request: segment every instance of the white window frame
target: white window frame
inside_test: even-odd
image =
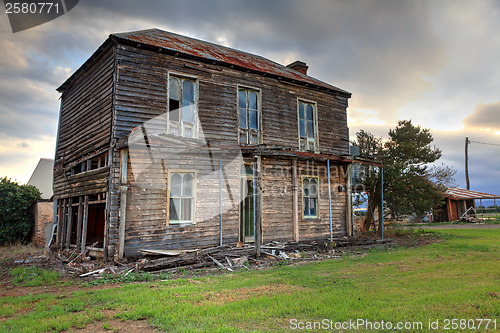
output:
[[[311,151],[319,154],[319,142],[318,123],[318,119],[317,102],[301,98],[297,98],[297,115],[298,145],[299,151]],[[306,132],[305,145],[305,149],[301,148],[301,143],[304,139],[301,138],[300,133],[300,115],[299,111],[300,107],[300,103],[303,103],[305,105],[310,104],[313,108],[313,113],[314,139],[313,137],[314,142],[307,138],[307,123],[306,124]],[[306,122],[307,122],[307,115],[306,108],[304,109]],[[313,145],[313,147],[310,146]]]
[[[173,77],[179,79],[181,82],[181,92],[182,90],[182,80],[189,80],[194,81],[194,99],[195,97],[194,112],[193,137],[186,137],[189,138],[199,138],[199,121],[198,117],[199,93],[199,82],[197,77],[195,76],[174,72],[169,72],[167,76],[167,133],[171,134],[171,127],[175,121],[170,121],[170,79]],[[184,124],[182,120],[182,112],[180,112],[180,122],[176,122],[179,129],[179,137],[185,137],[185,129]]]
[[[320,217],[320,181],[318,176],[306,175],[302,175],[301,178],[301,184],[302,210],[302,218],[305,219],[319,219]],[[304,180],[306,179],[315,179],[316,181],[317,188],[316,205],[316,214],[315,216],[309,215],[305,215],[304,212],[304,198],[305,200],[304,191]]]
[[[236,112],[238,143],[240,145],[257,145],[262,143],[262,104],[261,89],[244,85],[237,85],[236,94]],[[240,129],[239,124],[239,94],[240,90],[247,91],[253,91],[257,93],[257,103],[258,111],[257,109],[258,122],[258,126],[257,133],[258,141],[256,144],[251,142],[250,137],[250,133],[255,130],[250,130],[250,121],[248,109],[248,102],[246,107],[247,113],[247,124],[248,129]],[[246,142],[241,142],[240,138],[242,132],[246,132]]]
[[[168,182],[167,193],[167,217],[166,222],[167,226],[170,225],[187,225],[196,224],[196,209],[197,187],[197,170],[175,169],[171,169],[173,170],[168,170],[167,175]],[[192,203],[192,220],[170,220],[170,210],[171,188],[171,179],[174,174],[193,174],[193,185],[192,192],[193,190]]]

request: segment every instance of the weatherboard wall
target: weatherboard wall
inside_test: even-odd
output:
[[[83,160],[109,148],[111,133],[114,58],[113,49],[108,48],[95,62],[64,91],[62,95],[58,137],[54,167],[54,198],[64,198],[81,195],[101,193],[107,191],[107,184],[106,180],[110,169],[105,167],[76,175],[71,175],[71,168]]]

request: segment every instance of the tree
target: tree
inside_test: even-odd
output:
[[[454,170],[445,166],[429,168],[429,164],[434,162],[441,157],[441,152],[436,146],[431,146],[433,138],[429,130],[413,125],[411,120],[403,120],[398,122],[397,127],[389,131],[389,139],[384,142],[381,138],[377,138],[365,131],[358,132],[354,144],[360,146],[360,155],[365,156],[377,157],[384,165],[384,200],[385,204],[393,216],[413,214],[422,215],[440,202],[443,198],[445,185],[453,181]],[[379,228],[382,220],[382,211],[380,203],[381,177],[379,168],[365,166],[362,181],[368,194],[368,201],[367,224],[370,225],[374,210],[378,210],[379,220]]]
[[[25,243],[29,242],[29,238],[31,234],[34,224],[34,218],[32,214],[29,210],[32,205],[41,197],[41,193],[36,187],[28,185],[20,185],[5,177],[0,179],[0,245],[8,243],[14,243],[19,241]]]

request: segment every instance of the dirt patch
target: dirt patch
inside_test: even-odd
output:
[[[72,328],[66,331],[67,332],[103,333],[116,332],[143,332],[148,333],[157,332],[159,331],[151,326],[148,320],[124,321],[113,317],[118,312],[115,310],[105,310],[103,313],[105,319],[101,321],[97,322],[91,323],[82,328]]]
[[[390,229],[386,232],[388,237],[393,238],[396,245],[402,247],[413,247],[424,246],[432,244],[437,242],[441,242],[443,239],[441,235],[423,230],[419,230],[409,229],[410,230],[402,229]]]
[[[152,327],[147,320],[129,321],[122,321],[114,318],[103,322],[99,322],[90,324],[81,329],[77,328],[73,328],[66,332],[74,332],[97,333],[122,332],[142,332],[149,333],[160,332]]]
[[[284,294],[292,294],[295,292],[301,292],[308,291],[309,288],[285,284],[275,284],[271,285],[252,287],[248,287],[231,290],[220,292],[211,292],[205,293],[204,298],[201,302],[197,303],[198,306],[211,305],[226,304],[232,302],[244,300],[249,298],[268,297]]]
[[[123,285],[119,284],[112,284],[96,286],[87,286],[83,284],[74,283],[70,278],[65,277],[59,281],[66,281],[55,285],[32,287],[17,286],[8,284],[4,284],[0,285],[0,297],[16,297],[28,295],[45,294],[68,295],[74,292],[83,291],[91,291],[114,288],[119,288]],[[68,283],[68,285],[60,285],[65,283]]]

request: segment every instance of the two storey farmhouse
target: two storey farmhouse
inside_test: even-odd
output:
[[[306,75],[308,66],[300,61],[284,66],[259,56],[157,29],[126,33],[112,34],[97,50],[58,90],[62,94],[54,173],[54,197],[57,208],[57,246],[64,247],[75,245],[82,250],[89,247],[102,251],[105,259],[136,256],[141,249],[189,249],[249,242],[257,245],[274,240],[293,241],[344,236],[351,234],[349,169],[350,161],[346,110],[350,93]]]

